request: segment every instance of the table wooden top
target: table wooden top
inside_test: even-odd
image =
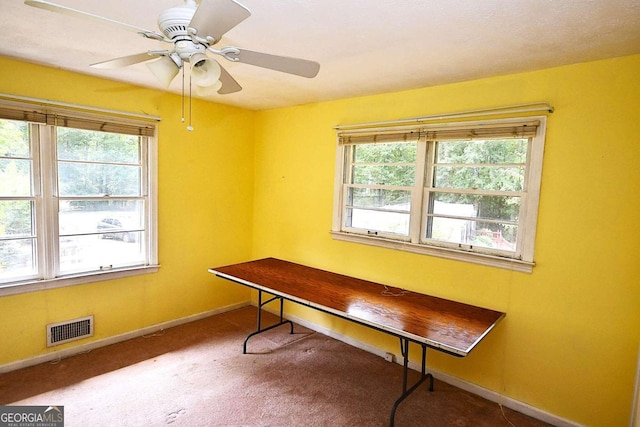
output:
[[[444,299],[408,291],[273,258],[259,260],[209,269],[218,276],[305,305],[402,337],[457,356],[466,356],[495,325],[504,317],[505,313]]]

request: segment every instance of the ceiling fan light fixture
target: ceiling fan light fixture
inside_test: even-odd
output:
[[[146,64],[149,69],[160,82],[166,87],[168,87],[173,79],[178,73],[182,62],[179,57],[175,58],[172,56],[164,56],[157,60]],[[177,58],[180,63],[175,62]]]
[[[189,61],[191,64],[191,75],[194,83],[198,86],[207,88],[216,85],[219,81],[221,74],[221,67],[214,59],[207,57],[205,54],[197,53],[191,56]]]

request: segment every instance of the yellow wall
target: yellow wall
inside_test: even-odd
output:
[[[159,171],[158,175],[159,261],[161,267],[158,273],[0,298],[0,365],[26,359],[52,351],[46,348],[45,324],[94,314],[95,318],[95,341],[149,326],[249,300],[249,292],[241,287],[222,282],[214,282],[207,268],[245,260],[251,255],[251,237],[254,154],[254,112],[205,102],[194,102],[193,132],[188,132],[180,121],[182,100],[177,96],[109,81],[0,58],[0,92],[123,111],[160,116],[158,147]],[[53,348],[57,350],[91,341],[84,340]]]
[[[594,426],[627,425],[629,420],[640,331],[640,264],[639,259],[640,167],[640,55],[378,96],[356,98],[256,113],[204,102],[195,102],[194,133],[186,132],[180,122],[180,98],[173,95],[0,58],[0,92],[161,116],[159,147],[159,255],[162,268],[155,274],[0,298],[0,365],[46,353],[44,324],[91,314],[96,316],[96,340],[249,299],[246,289],[211,277],[206,268],[268,255],[507,312],[507,317],[468,358],[457,359],[431,351],[428,362],[432,367],[571,420]],[[548,123],[534,273],[528,274],[332,240],[331,229],[336,124],[384,120],[547,100],[556,108]],[[291,313],[397,353],[396,339],[291,305]]]
[[[628,425],[631,409],[640,329],[640,84],[640,55],[390,94],[351,99],[259,112],[257,124],[253,258],[271,256],[507,312],[506,320],[467,358],[457,359],[431,351],[428,359],[432,367],[570,420],[594,426]],[[335,125],[403,118],[548,100],[557,109],[548,119],[534,271],[528,274],[332,240],[329,233],[331,227],[335,158]],[[289,312],[398,353],[396,340],[291,304]]]

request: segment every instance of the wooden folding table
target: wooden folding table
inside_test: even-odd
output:
[[[394,425],[395,414],[399,404],[426,380],[430,380],[430,390],[433,390],[433,376],[426,373],[426,349],[430,348],[463,358],[486,336],[506,314],[501,312],[413,292],[273,258],[267,258],[253,261],[213,268],[209,271],[217,276],[258,290],[258,309],[257,330],[245,338],[242,352],[247,353],[247,342],[252,336],[288,323],[293,334],[293,323],[283,317],[283,301],[288,300],[363,325],[399,338],[401,353],[403,357],[403,392],[391,408],[390,425]],[[422,366],[420,379],[409,389],[407,384],[409,341],[422,347]],[[280,321],[265,328],[261,323],[261,313],[263,306],[273,301],[280,301]],[[263,292],[272,296],[263,302]]]

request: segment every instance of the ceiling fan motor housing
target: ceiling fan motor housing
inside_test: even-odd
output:
[[[158,27],[166,37],[175,43],[175,50],[181,59],[188,62],[192,55],[199,53],[205,53],[206,47],[199,43],[195,43],[188,31],[189,25],[197,8],[197,4],[192,0],[187,0],[185,4],[170,8],[162,12],[158,17]]]
[[[191,39],[187,31],[189,25],[197,8],[195,2],[187,2],[185,4],[170,8],[162,12],[158,17],[158,27],[166,37],[173,41],[184,40],[191,40]]]

